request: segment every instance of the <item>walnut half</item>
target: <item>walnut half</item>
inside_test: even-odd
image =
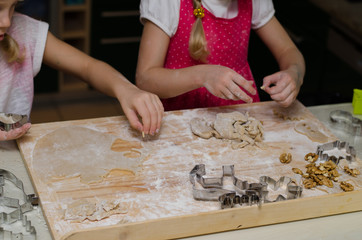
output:
[[[284,153],[280,155],[279,159],[281,163],[283,163],[287,164],[291,162],[292,161],[292,157],[291,153]]]
[[[345,181],[341,181],[343,182],[340,182],[340,186],[343,191],[347,192],[352,191],[354,190],[354,186],[351,184]]]
[[[350,175],[354,177],[358,177],[356,176],[360,174],[360,171],[356,169],[351,169],[347,166],[344,166],[344,171]]]
[[[309,153],[305,155],[304,159],[309,162],[312,163],[316,162],[318,160],[319,156],[318,154],[314,153]]]

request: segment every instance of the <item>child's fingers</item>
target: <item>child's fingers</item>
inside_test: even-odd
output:
[[[31,125],[30,123],[27,123],[22,126],[22,127],[11,130],[7,132],[5,131],[0,131],[0,141],[11,140],[13,140],[19,138],[25,134],[30,129]]]
[[[151,102],[147,102],[147,107],[148,113],[150,117],[150,128],[149,132],[152,136],[153,135],[158,132],[161,124],[163,113],[163,108],[162,103],[160,103],[158,98],[156,97],[154,97]]]
[[[249,81],[244,78],[240,75],[239,74],[235,74],[232,79],[235,83],[244,89],[252,95],[255,95],[257,92],[253,85],[253,81]]]
[[[29,129],[30,129],[31,125],[30,123],[28,123],[24,124],[22,127],[15,129],[12,133],[12,138],[15,139],[19,138],[25,134],[26,134]]]
[[[138,117],[135,111],[131,110],[124,110],[126,116],[131,126],[135,129],[140,130],[138,131],[143,132],[144,130],[143,131],[143,126],[141,122],[140,122]]]
[[[6,132],[2,130],[0,130],[0,141],[4,141],[8,140],[7,137],[7,132]]]
[[[251,97],[244,92],[238,85],[233,82],[227,86],[228,91],[230,92],[231,96],[228,96],[228,99],[239,100],[243,100],[244,102],[251,103],[253,101]],[[251,85],[252,87],[252,82]],[[224,94],[225,96],[225,93]]]

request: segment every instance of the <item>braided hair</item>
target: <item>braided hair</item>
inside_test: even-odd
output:
[[[202,23],[202,19],[204,16],[203,9],[201,5],[201,0],[192,0],[193,2],[194,14],[196,18],[196,20],[192,28],[190,37],[189,42],[189,52],[192,58],[199,61],[206,63],[209,52],[207,48],[207,43],[204,30]]]

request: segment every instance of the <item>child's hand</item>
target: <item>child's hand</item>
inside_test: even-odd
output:
[[[22,127],[11,130],[7,132],[8,131],[4,131],[0,130],[0,141],[13,140],[19,138],[25,134],[30,128],[31,127],[31,123],[27,123],[22,126]]]
[[[282,106],[287,107],[291,105],[295,100],[300,90],[301,84],[299,80],[298,75],[295,71],[289,70],[281,71],[268,76],[264,78],[263,83],[262,89],[268,93],[272,99]]]
[[[162,119],[164,111],[162,103],[157,95],[144,91],[135,87],[128,90],[125,95],[123,95],[120,101],[124,112],[128,119],[132,127],[144,133],[153,135],[158,132],[161,126]],[[142,121],[141,123],[138,117],[139,115]]]
[[[256,91],[253,86],[253,81],[249,81],[244,78],[239,74],[231,69],[223,66],[215,65],[203,65],[202,70],[204,73],[204,79],[205,79],[203,84],[209,92],[218,97],[229,100],[242,100],[248,103],[252,103],[252,98],[245,93],[240,87],[241,87],[252,95],[256,95]]]

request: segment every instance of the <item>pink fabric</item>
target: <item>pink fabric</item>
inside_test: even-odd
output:
[[[222,65],[230,68],[242,75],[246,79],[254,82],[254,88],[256,88],[255,84],[247,59],[252,13],[252,0],[238,0],[238,14],[235,18],[229,19],[218,18],[205,9],[205,16],[202,20],[210,54],[208,58],[208,64]],[[192,59],[188,51],[189,41],[192,26],[195,21],[193,10],[192,0],[181,0],[180,17],[178,28],[176,34],[171,38],[165,62],[165,68],[172,69],[179,69],[199,64],[203,64]],[[225,100],[212,95],[206,88],[202,87],[172,98],[162,99],[163,104],[166,111],[173,110],[197,108],[220,106],[244,103],[244,101]],[[261,101],[258,95],[253,96],[249,95],[253,98],[253,102]]]

